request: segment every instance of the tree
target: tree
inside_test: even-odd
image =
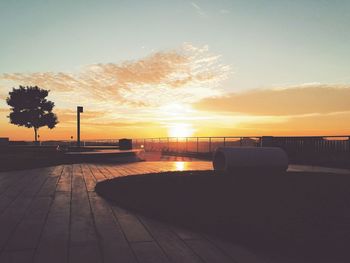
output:
[[[58,122],[57,117],[52,111],[54,107],[54,103],[46,99],[49,93],[49,90],[42,89],[36,86],[19,86],[19,88],[14,88],[9,92],[9,96],[6,100],[8,105],[12,108],[9,117],[11,123],[20,126],[24,126],[28,128],[34,128],[35,142],[37,142],[38,136],[38,131],[40,127],[46,126],[50,129],[54,128]]]

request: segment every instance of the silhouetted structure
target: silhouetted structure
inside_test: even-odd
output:
[[[79,148],[81,143],[80,140],[80,113],[83,113],[83,107],[81,106],[77,106],[77,145]]]
[[[11,106],[11,112],[9,116],[10,120],[10,123],[20,126],[24,126],[28,128],[34,128],[35,142],[37,142],[38,136],[38,131],[40,127],[46,126],[50,129],[54,128],[58,122],[57,117],[52,111],[54,107],[54,103],[45,99],[48,95],[49,91],[35,86],[34,87],[30,86],[19,86],[19,89],[13,88],[11,92],[9,92],[9,96],[6,101],[9,106]]]
[[[123,138],[124,139],[120,139],[119,142],[119,149],[122,150],[131,150],[132,148],[132,141],[131,139],[127,139]]]
[[[7,137],[0,137],[0,145],[6,145],[6,147],[9,143],[9,138]]]

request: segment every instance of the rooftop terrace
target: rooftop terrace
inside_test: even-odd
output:
[[[103,199],[94,192],[96,182],[111,178],[129,175],[164,171],[185,170],[203,170],[212,169],[211,162],[196,161],[188,162],[180,157],[171,157],[166,161],[151,161],[120,165],[108,164],[76,164],[62,165],[44,168],[0,173],[0,262],[143,262],[217,262],[262,263],[283,262],[278,259],[265,258],[256,251],[249,250],[239,245],[226,242],[210,236],[170,225],[125,210]],[[304,166],[291,166],[290,170],[306,170],[321,171],[325,168],[312,168]],[[347,170],[333,169],[323,171],[330,172],[347,173]]]

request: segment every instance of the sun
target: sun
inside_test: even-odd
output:
[[[189,124],[181,123],[176,123],[171,125],[170,125],[168,129],[168,133],[170,137],[189,137],[193,135],[194,131],[193,127]]]

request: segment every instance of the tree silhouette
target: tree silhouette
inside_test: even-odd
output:
[[[40,127],[46,126],[51,129],[55,127],[58,122],[57,117],[52,111],[54,107],[54,102],[46,100],[49,92],[48,90],[42,89],[36,86],[19,86],[19,88],[13,88],[11,92],[9,92],[9,96],[6,100],[8,105],[12,108],[9,117],[11,123],[20,126],[24,126],[28,128],[34,128],[35,142],[37,142],[38,135],[38,131]]]

